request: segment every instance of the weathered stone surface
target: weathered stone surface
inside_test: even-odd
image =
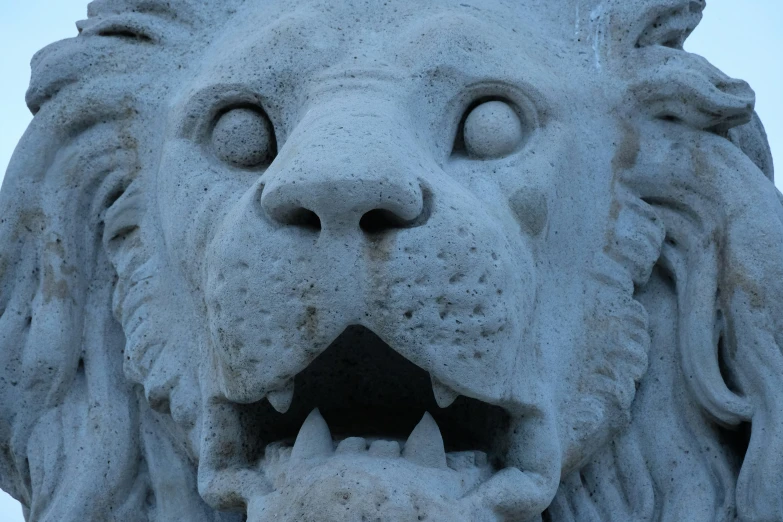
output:
[[[443,521],[454,522],[543,521],[773,522],[783,520],[783,205],[772,181],[772,161],[750,88],[681,48],[702,15],[703,0],[383,0],[322,2],[315,0],[96,0],[77,38],[53,44],[36,55],[27,103],[36,116],[14,155],[0,200],[0,486],[21,500],[31,521]]]

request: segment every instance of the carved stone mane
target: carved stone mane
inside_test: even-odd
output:
[[[701,18],[704,0],[467,0],[332,2],[313,0],[95,0],[76,38],[55,43],[35,55],[27,104],[36,116],[14,154],[0,197],[0,488],[22,501],[28,521],[317,521],[776,522],[783,518],[783,202],[773,183],[772,159],[751,88],[682,48]]]

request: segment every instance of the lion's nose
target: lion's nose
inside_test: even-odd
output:
[[[427,198],[416,166],[422,163],[411,156],[411,147],[405,142],[404,132],[378,128],[378,119],[369,121],[363,116],[353,116],[350,122],[337,121],[334,116],[303,126],[306,130],[291,137],[264,176],[260,202],[264,212],[271,219],[285,225],[313,230],[337,230],[350,231],[361,230],[367,233],[378,233],[421,225],[426,219]],[[352,128],[362,131],[346,131]]]
[[[390,176],[334,176],[326,179],[316,174],[311,176],[278,177],[265,186],[261,198],[261,204],[268,216],[282,224],[315,230],[343,228],[360,229],[367,233],[380,233],[391,229],[415,226],[424,212],[424,198],[421,186],[413,179],[395,179]]]

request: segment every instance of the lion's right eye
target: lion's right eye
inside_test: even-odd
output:
[[[276,144],[273,126],[267,115],[260,109],[243,107],[232,109],[222,114],[216,123],[212,132],[212,146],[217,157],[223,161],[237,167],[244,168],[253,168],[267,165],[273,160],[276,153]]]

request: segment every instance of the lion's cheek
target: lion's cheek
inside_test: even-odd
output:
[[[520,349],[532,349],[532,340],[526,337],[526,327],[533,314],[536,286],[531,255],[521,236],[507,237],[497,223],[474,208],[472,220],[459,222],[447,213],[433,216],[432,225],[438,232],[410,230],[387,240],[388,259],[368,267],[365,302],[372,304],[361,322],[397,351],[444,383],[466,395],[495,403],[507,396],[512,375],[520,375],[514,364]],[[461,223],[457,228],[447,225],[455,222]]]
[[[268,392],[283,386],[325,349],[349,324],[356,323],[351,305],[359,302],[357,288],[352,282],[353,263],[346,258],[350,252],[325,251],[310,240],[271,230],[262,233],[245,231],[240,227],[218,238],[209,249],[205,293],[211,343],[220,365],[223,390],[228,399],[237,402],[256,402]],[[261,249],[251,247],[259,235],[267,240]]]

